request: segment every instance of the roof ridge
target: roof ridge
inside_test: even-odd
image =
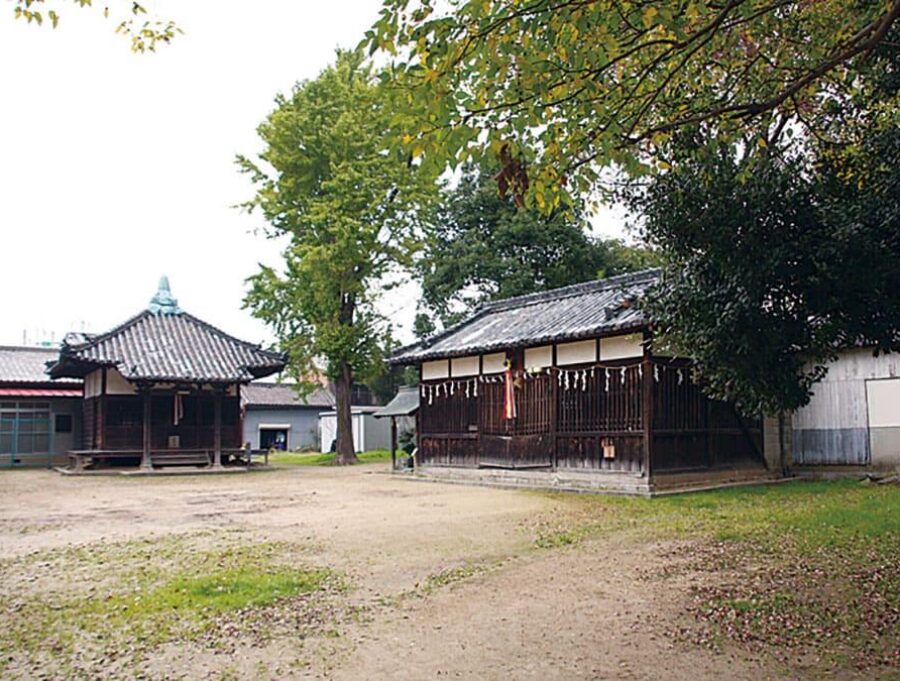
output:
[[[0,345],[0,351],[5,351],[9,350],[16,351],[31,351],[53,353],[59,353],[59,347],[34,346],[14,345]]]
[[[109,330],[105,332],[91,336],[85,343],[76,345],[68,345],[64,338],[60,351],[62,353],[67,349],[80,351],[95,346],[136,323],[141,318],[152,314],[148,310],[144,310],[139,313],[131,317]]]
[[[482,308],[488,311],[499,311],[513,307],[519,307],[600,291],[619,286],[641,282],[658,274],[661,270],[657,268],[646,269],[605,278],[593,280],[533,293],[498,300],[487,303],[477,308],[476,312]]]
[[[642,270],[538,292],[502,299],[479,305],[471,314],[458,322],[427,338],[397,349],[391,354],[399,355],[419,346],[423,349],[427,348],[451,334],[489,313],[546,302],[552,300],[558,300],[586,293],[605,290],[619,285],[636,283],[655,276],[661,272],[661,268],[648,268]]]

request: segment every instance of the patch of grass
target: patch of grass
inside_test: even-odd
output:
[[[249,608],[263,608],[286,598],[318,590],[329,575],[327,570],[301,570],[285,567],[269,568],[264,572],[257,568],[240,565],[216,569],[205,575],[196,576],[180,574],[150,589],[139,588],[103,600],[74,604],[71,613],[84,622],[93,620],[93,628],[113,626],[121,630],[130,630],[146,635],[149,631],[157,641],[168,640],[177,634],[194,633],[195,625],[203,625],[222,613]]]
[[[46,552],[18,560],[4,561],[3,570],[27,570],[41,565],[40,581],[61,581],[70,588],[0,593],[6,606],[0,613],[0,649],[10,652],[0,660],[0,676],[5,665],[31,671],[58,664],[61,676],[93,676],[93,660],[101,660],[105,666],[130,655],[135,665],[151,648],[173,640],[189,640],[216,647],[238,629],[244,643],[268,635],[267,612],[275,613],[274,621],[285,621],[278,608],[289,610],[292,631],[310,624],[317,627],[328,618],[322,594],[340,587],[338,578],[327,569],[300,566],[302,547],[282,542],[240,543],[235,533],[221,532],[214,536],[200,535],[102,545],[95,544]],[[71,669],[65,666],[76,663],[86,665]],[[262,626],[248,626],[248,622],[261,622]]]
[[[686,539],[699,541],[691,559],[694,568],[714,576],[713,585],[697,589],[692,610],[701,626],[713,629],[704,633],[701,640],[727,639],[771,652],[789,664],[798,651],[809,651],[826,666],[849,662],[860,668],[900,668],[900,533],[900,488],[845,481],[800,481],[768,486],[740,487],[651,499],[550,495],[555,509],[531,526],[535,547],[554,548],[613,533],[641,539]]]
[[[470,563],[443,570],[434,574],[429,575],[423,589],[428,592],[465,580],[476,575],[486,572],[488,568],[484,565]]]
[[[312,466],[333,465],[337,456],[331,453],[276,452],[269,456],[269,461],[274,464],[298,466]],[[389,463],[391,459],[390,450],[372,450],[356,454],[360,463]]]
[[[560,532],[586,537],[627,530],[654,537],[677,538],[707,537],[722,540],[776,543],[786,536],[794,537],[808,552],[823,547],[847,547],[861,540],[876,543],[881,540],[900,542],[900,489],[891,486],[863,485],[855,481],[800,481],[782,484],[732,488],[650,499],[624,497],[545,495],[557,502],[562,512],[537,527],[536,540],[540,542],[542,535]]]

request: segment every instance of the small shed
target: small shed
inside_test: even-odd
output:
[[[396,452],[398,445],[398,432],[411,432],[415,436],[416,426],[415,416],[419,408],[419,390],[417,386],[402,386],[395,397],[385,406],[374,413],[375,418],[390,418],[391,430],[391,445],[392,467],[396,469]]]
[[[273,448],[282,450],[319,449],[319,429],[318,422],[320,410],[334,407],[334,395],[323,386],[301,397],[296,386],[289,383],[253,382],[241,387],[241,400],[243,419],[243,440],[253,448],[265,450]]]
[[[390,426],[386,421],[375,418],[375,413],[381,408],[377,407],[355,406],[351,408],[353,444],[356,452],[386,449],[390,446]],[[319,413],[319,425],[321,452],[326,453],[333,451],[337,435],[337,415],[335,410]]]

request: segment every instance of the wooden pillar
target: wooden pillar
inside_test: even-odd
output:
[[[397,425],[395,416],[391,416],[391,452],[392,470],[396,470],[396,461],[397,439]]]
[[[649,332],[644,332],[644,356],[642,362],[643,383],[642,388],[642,414],[643,436],[643,475],[648,479],[648,484],[652,484],[652,455],[653,433],[653,410],[655,383],[649,342],[651,337]]]
[[[558,470],[558,444],[557,440],[558,422],[558,372],[557,363],[556,344],[551,345],[551,367],[548,369],[550,381],[549,397],[550,401],[550,417],[549,421],[552,470]]]
[[[148,470],[152,468],[151,454],[152,410],[152,397],[149,387],[144,387],[140,389],[142,397],[143,407],[142,432],[142,449],[141,468]]]
[[[419,380],[417,388],[420,395],[420,406],[416,413],[416,445],[412,459],[414,469],[419,465],[416,454],[420,455],[422,444],[422,433],[423,421],[422,416],[424,401],[422,394],[423,372],[422,367],[422,363],[418,364]]]
[[[100,393],[98,401],[97,427],[96,436],[96,449],[103,450],[106,446],[105,429],[106,421],[107,399],[106,395],[107,391],[107,367],[101,368],[101,382]]]
[[[214,450],[213,467],[217,468],[221,466],[221,451],[222,429],[222,413],[223,391],[218,385],[214,389]]]

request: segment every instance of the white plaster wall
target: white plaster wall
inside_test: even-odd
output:
[[[642,334],[636,333],[610,337],[600,339],[600,360],[610,360],[641,357],[643,356],[643,338]]]
[[[496,353],[484,355],[482,359],[482,371],[484,374],[495,373],[502,373],[505,369],[506,353],[500,352],[502,353]]]
[[[529,369],[534,368],[542,368],[552,366],[552,346],[543,346],[531,348],[526,348],[524,352],[524,359],[525,367]]]
[[[471,356],[467,357],[455,358],[451,359],[451,376],[456,377],[471,376],[478,375],[479,371],[479,356]]]
[[[112,395],[133,395],[137,392],[133,384],[126,380],[116,368],[109,368],[107,371],[107,394]]]
[[[592,339],[591,340],[562,344],[557,345],[557,365],[565,365],[587,363],[596,361],[596,341]]]
[[[447,378],[449,375],[449,364],[448,360],[437,360],[422,363],[422,379],[427,380]]]
[[[100,395],[102,384],[101,371],[97,370],[85,376],[84,383],[84,393],[86,398],[95,397]]]

